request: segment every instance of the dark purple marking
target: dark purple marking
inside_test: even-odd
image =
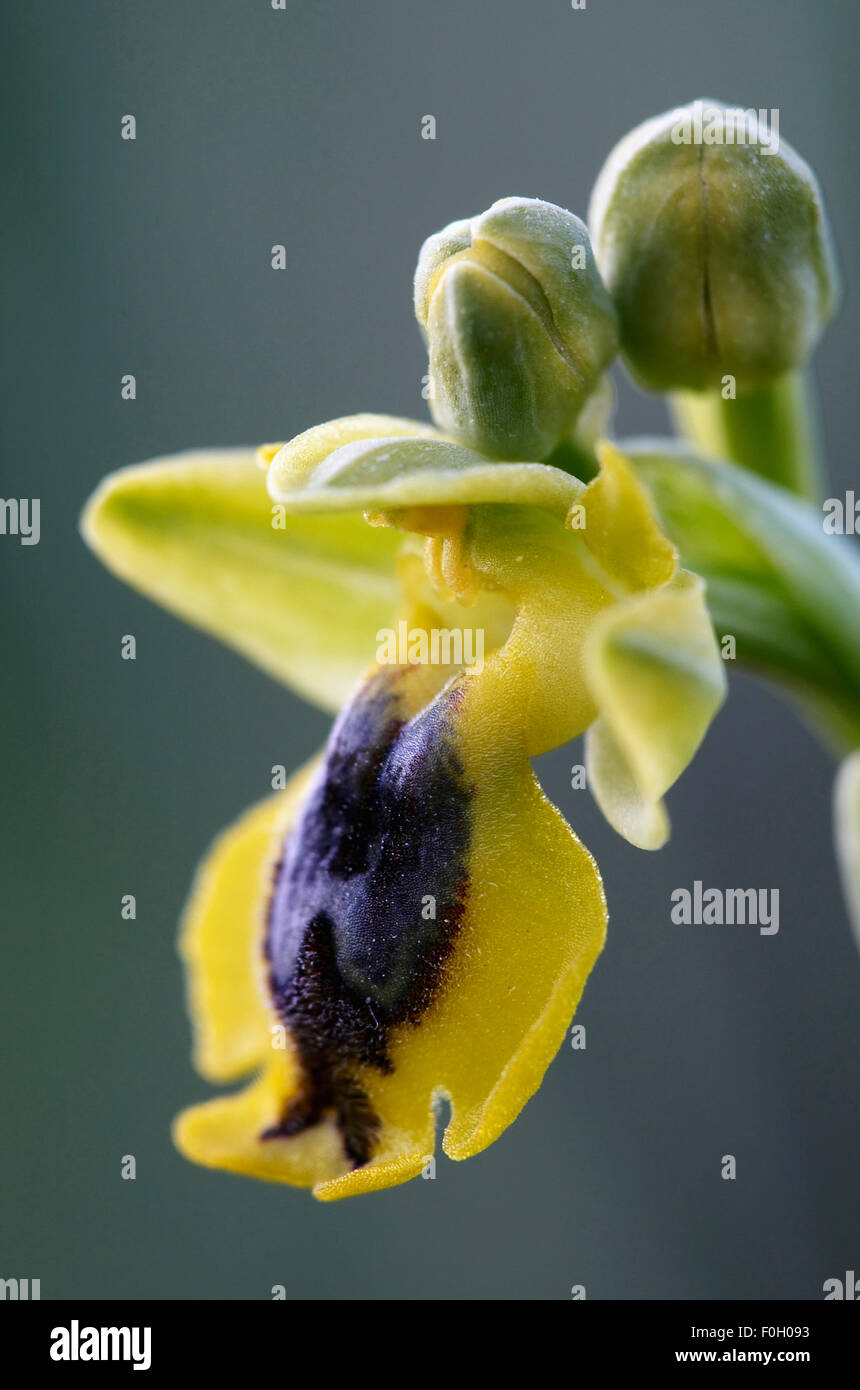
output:
[[[334,1113],[349,1160],[358,1167],[370,1159],[380,1124],[354,1074],[357,1063],[390,1072],[389,1031],[394,1023],[418,1023],[439,987],[466,906],[471,795],[450,733],[457,692],[449,692],[406,721],[399,712],[410,670],[380,672],[366,684],[334,725],[324,763],[300,818],[287,838],[269,909],[266,946],[272,1001],[296,1045],[304,1076],[303,1092],[265,1137],[292,1135]],[[422,917],[422,900],[429,894],[436,900],[436,919]]]

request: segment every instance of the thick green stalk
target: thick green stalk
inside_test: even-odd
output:
[[[780,376],[770,385],[734,399],[723,399],[720,391],[676,392],[669,399],[678,431],[703,453],[716,458],[727,458],[819,505],[821,498],[821,466],[814,384],[805,368]]]

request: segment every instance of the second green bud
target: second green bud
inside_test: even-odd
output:
[[[821,194],[811,169],[778,134],[778,113],[771,113],[772,126],[759,113],[702,99],[644,122],[619,142],[607,160],[595,186],[589,211],[589,223],[601,272],[619,311],[623,354],[636,379],[650,390],[717,390],[726,374],[735,379],[739,395],[762,387],[805,362],[834,312],[838,298],[838,276]]]
[[[430,407],[438,426],[472,448],[499,459],[544,460],[571,431],[582,408],[617,350],[616,314],[598,273],[584,223],[566,210],[541,200],[511,197],[496,202],[481,216],[453,223],[423,243],[415,276],[415,313],[427,339],[430,363]]]

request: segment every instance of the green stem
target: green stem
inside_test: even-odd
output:
[[[786,374],[768,386],[735,399],[724,399],[719,391],[673,393],[669,399],[678,431],[711,457],[727,458],[817,504],[821,497],[821,468],[814,386],[808,371],[802,369]]]

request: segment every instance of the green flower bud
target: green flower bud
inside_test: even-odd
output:
[[[455,222],[423,243],[415,276],[415,311],[430,348],[430,409],[438,426],[468,446],[500,459],[544,460],[567,434],[617,348],[616,314],[598,274],[584,223],[566,210],[539,200],[507,197],[474,219]]]
[[[778,113],[744,111],[714,102],[698,101],[645,122],[625,137],[610,154],[594,187],[588,221],[601,273],[619,311],[623,352],[633,375],[649,389],[704,389],[718,387],[726,374],[733,376],[739,394],[765,385],[806,360],[835,310],[838,297],[837,270],[819,187],[808,165],[779,136]]]

